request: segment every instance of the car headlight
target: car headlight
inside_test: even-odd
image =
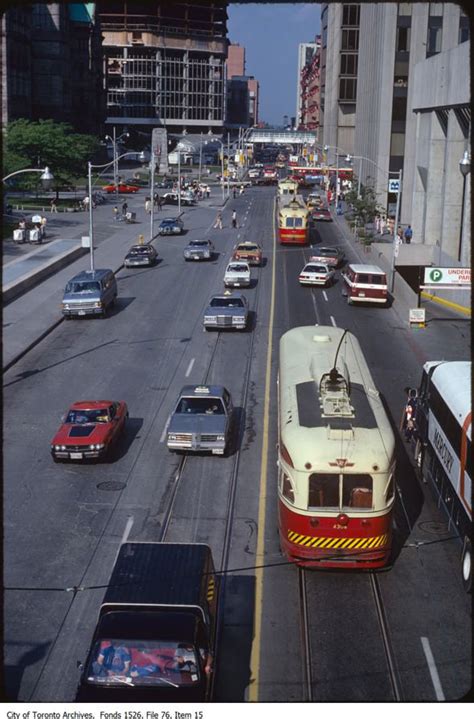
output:
[[[217,441],[225,441],[225,435],[217,435]]]
[[[100,308],[102,306],[102,302],[98,301],[99,302],[95,302],[94,305],[95,308]]]
[[[89,447],[90,450],[99,450],[104,448],[104,443],[98,443],[96,444],[91,444]]]
[[[205,251],[204,255],[207,259],[208,257],[209,259],[210,255],[209,251]]]
[[[69,309],[69,304],[65,303],[67,304],[63,304],[63,308],[65,309]]]
[[[215,316],[205,316],[204,319],[205,322],[217,322],[217,317]]]
[[[235,316],[237,317],[233,317],[233,321],[236,323],[245,323],[245,317],[241,316]]]
[[[190,255],[189,251],[185,251],[184,254],[185,257],[189,257]]]
[[[168,440],[176,441],[177,438],[176,434],[168,434]]]

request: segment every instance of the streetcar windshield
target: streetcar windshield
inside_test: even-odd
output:
[[[373,505],[373,479],[371,475],[365,474],[347,474],[341,475],[337,474],[315,473],[309,476],[308,499],[308,508],[325,508],[329,509],[340,508],[358,510],[371,509]],[[341,499],[341,487],[342,489],[342,502]]]

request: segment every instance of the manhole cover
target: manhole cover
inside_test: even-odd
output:
[[[425,533],[436,535],[447,534],[449,533],[448,528],[446,523],[440,522],[431,521],[427,522],[421,522],[418,526],[420,530],[427,532]]]
[[[126,483],[117,481],[110,480],[112,481],[105,481],[98,484],[97,488],[104,491],[119,491],[125,488]]]

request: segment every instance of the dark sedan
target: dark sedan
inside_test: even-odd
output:
[[[183,221],[179,218],[166,218],[161,221],[158,231],[160,235],[178,234],[182,234],[184,230],[184,225]]]
[[[152,245],[148,244],[139,244],[131,247],[125,258],[124,263],[125,267],[144,266],[153,266],[157,261],[158,253]]]
[[[329,267],[337,267],[344,261],[344,254],[343,250],[337,247],[324,247],[312,246],[311,251],[310,262],[324,263]]]

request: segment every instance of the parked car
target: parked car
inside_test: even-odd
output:
[[[204,313],[204,318],[203,323],[206,330],[215,328],[220,329],[230,328],[237,329],[246,329],[249,312],[247,299],[243,294],[226,291],[225,293],[213,296],[210,301]]]
[[[185,260],[198,260],[211,259],[214,253],[214,245],[209,239],[198,239],[197,240],[193,240],[184,248],[183,255]]]
[[[232,256],[234,260],[243,260],[247,261],[249,265],[261,265],[263,258],[263,251],[261,246],[256,243],[248,241],[237,243],[234,247]]]
[[[162,199],[162,203],[178,205],[179,203],[178,192],[168,192],[163,195]],[[185,206],[190,206],[195,204],[195,198],[193,193],[187,192],[181,192],[181,204]]]
[[[130,184],[120,183],[118,186],[118,192],[121,194],[135,193],[139,191],[139,186]],[[106,193],[110,194],[116,192],[116,188],[115,184],[110,184],[112,185],[107,185],[102,188]]]
[[[160,235],[178,234],[182,234],[184,230],[184,222],[179,218],[166,218],[162,220],[159,226],[159,230],[158,231]]]
[[[171,450],[187,450],[195,452],[210,452],[214,454],[223,455],[229,447],[232,429],[233,407],[230,394],[225,387],[216,385],[186,385],[181,391],[167,429],[167,447]]]
[[[250,286],[251,282],[251,274],[249,265],[247,262],[239,261],[231,261],[227,266],[224,277],[224,285],[227,287],[241,287]]]
[[[114,303],[118,292],[116,279],[112,269],[98,269],[93,271],[89,270],[83,271],[76,275],[67,283],[62,300],[62,314],[67,318],[74,316],[99,315],[106,316],[108,310]]]
[[[299,281],[301,285],[321,285],[326,286],[334,281],[335,274],[334,270],[328,267],[327,265],[320,263],[309,262],[302,269],[299,276]]]
[[[337,247],[318,247],[312,246],[311,248],[312,254],[309,259],[310,262],[314,262],[326,264],[327,266],[336,268],[344,261],[344,254],[343,250]]]
[[[311,219],[318,221],[332,221],[332,217],[330,212],[328,208],[324,207],[317,207],[311,210]]]
[[[131,247],[126,256],[124,262],[125,267],[144,266],[151,266],[156,264],[158,255],[156,249],[150,244],[138,244]]]
[[[72,404],[59,429],[53,438],[50,447],[51,453],[54,461],[69,460],[101,459],[109,454],[124,432],[128,413],[127,404],[123,401],[80,401]]]

